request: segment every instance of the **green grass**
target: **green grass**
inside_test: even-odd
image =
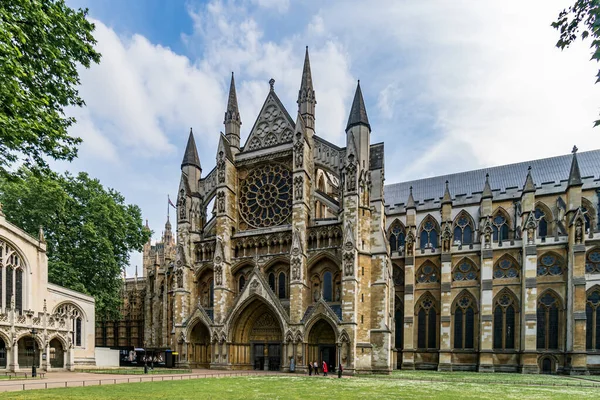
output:
[[[36,400],[61,398],[65,400],[78,399],[93,400],[97,399],[116,400],[125,399],[129,400],[178,399],[334,399],[392,399],[404,398],[475,399],[571,399],[575,396],[579,399],[591,399],[600,396],[600,388],[556,386],[534,386],[478,383],[474,378],[470,383],[458,382],[427,382],[405,379],[393,379],[380,377],[343,379],[300,376],[285,376],[266,376],[198,379],[190,380],[124,384],[62,389],[36,390],[1,394],[0,398]],[[568,381],[572,384],[579,382]]]
[[[484,373],[462,372],[413,371],[406,370],[401,370],[397,371],[393,371],[391,375],[385,378],[400,379],[409,379],[441,381],[466,382],[471,383],[480,383],[484,384],[489,383],[520,384],[544,384],[551,385],[568,384],[570,385],[579,384],[579,381],[567,376],[553,375],[540,375],[528,374],[506,373]],[[589,385],[594,385],[594,382],[589,382]]]
[[[113,374],[136,375],[144,375],[144,367],[138,367],[136,368],[126,368],[104,369],[96,369],[82,370],[78,372],[83,372],[99,374]],[[181,369],[159,368],[152,369],[148,368],[148,374],[188,374],[192,372],[190,369]]]

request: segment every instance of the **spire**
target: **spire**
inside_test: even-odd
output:
[[[181,167],[190,166],[194,166],[201,169],[201,167],[199,158],[195,142],[193,132],[191,127],[190,132],[185,152],[184,157],[182,161]]]
[[[485,199],[494,197],[489,183],[489,173],[486,173],[486,178],[482,194],[482,200]]]
[[[371,130],[367,115],[359,80],[357,86],[349,117],[347,125],[346,130],[347,131],[354,126],[359,125],[364,125]]]
[[[535,192],[536,191],[536,187],[533,180],[531,173],[531,166],[529,166],[527,175],[525,183],[523,189],[523,193]]]
[[[580,169],[578,163],[577,154],[578,148],[574,145],[572,152],[573,156],[569,176],[568,183],[568,187],[574,186],[578,186],[582,185]]]
[[[306,49],[303,70],[301,82],[301,86],[299,92],[297,103],[299,104],[306,101],[311,102],[315,102],[314,92],[312,78],[309,55],[307,45]]]
[[[224,122],[225,123],[232,121],[237,121],[241,124],[235,85],[234,74],[232,71],[229,91],[227,108],[225,113]]]
[[[445,190],[444,195],[442,199],[442,205],[445,204],[451,204],[452,202],[452,198],[449,189],[449,184],[448,180],[446,180],[445,185]]]
[[[406,209],[416,209],[415,200],[414,202],[413,193],[413,188],[414,187],[410,186],[410,191],[408,199],[406,205]]]

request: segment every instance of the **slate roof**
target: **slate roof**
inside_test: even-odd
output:
[[[360,85],[360,80],[358,82],[350,113],[346,129],[347,132],[351,127],[362,124],[367,126],[370,130],[371,128],[368,119],[363,97]]]
[[[413,186],[413,194],[417,203],[434,199],[438,200],[443,196],[445,188],[445,181],[448,180],[450,192],[453,198],[457,196],[470,196],[481,193],[484,187],[486,173],[489,173],[489,180],[491,188],[495,195],[508,189],[517,189],[521,191],[525,183],[529,166],[532,166],[531,172],[534,183],[537,187],[549,185],[555,186],[568,181],[573,155],[568,154],[560,156],[523,162],[440,176],[387,185],[384,189],[385,205],[390,206],[406,203],[409,195],[409,188]],[[600,150],[589,151],[577,153],[577,157],[582,179],[589,178],[600,179]]]

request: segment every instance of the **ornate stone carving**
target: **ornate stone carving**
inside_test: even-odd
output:
[[[491,247],[492,239],[491,241],[493,229],[492,228],[491,217],[487,216],[484,220],[482,224],[483,225],[484,243],[484,248],[486,249],[490,249]]]
[[[259,282],[255,279],[250,283],[249,290],[250,294],[262,294],[262,289]]]
[[[580,245],[583,241],[583,224],[582,219],[578,218],[575,224],[575,243]]]
[[[301,261],[300,257],[292,257],[291,261],[292,273],[292,280],[300,280],[301,278]]]
[[[409,258],[413,256],[414,245],[415,241],[415,236],[412,228],[409,228],[408,233],[406,237],[406,254]]]
[[[181,189],[180,192],[179,200],[178,204],[179,208],[179,217],[182,221],[186,219],[186,211],[187,213],[186,206],[186,200],[185,193],[184,189]]]
[[[269,147],[284,143],[288,143],[292,140],[293,132],[293,127],[286,115],[276,100],[274,95],[270,94],[267,99],[264,106],[250,135],[248,150],[257,150],[261,148]]]
[[[450,246],[452,238],[453,234],[452,236],[451,223],[447,221],[446,222],[443,229],[442,236],[442,251],[445,252],[449,252],[450,250]]]
[[[303,167],[304,155],[304,142],[301,133],[297,132],[299,133],[296,133],[296,142],[294,145],[294,153],[295,167],[297,168],[301,168]]]
[[[176,275],[177,287],[179,288],[183,288],[183,269],[181,268],[176,271]]]
[[[355,158],[353,154],[349,154],[348,157],[348,163],[347,161],[345,176],[346,174],[346,183],[347,191],[356,191],[356,179],[357,167],[354,158]]]
[[[300,176],[296,176],[294,179],[294,196],[296,200],[298,200],[302,199],[303,195],[303,178]]]
[[[218,159],[217,164],[217,169],[218,183],[221,184],[225,182],[225,164],[224,155],[223,151],[219,151]]]
[[[536,212],[533,211],[529,212],[528,217],[526,221],[525,226],[527,233],[527,242],[530,246],[531,245],[535,243],[535,234],[537,227],[537,221],[535,217],[535,213]]]
[[[346,252],[343,257],[344,263],[344,272],[345,276],[352,276],[354,272],[354,253],[352,252]]]
[[[225,212],[225,192],[223,191],[219,191],[217,194],[217,210],[219,214],[221,214]]]

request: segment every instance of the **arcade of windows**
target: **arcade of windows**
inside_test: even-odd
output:
[[[71,339],[73,344],[78,347],[82,346],[82,312],[78,307],[73,304],[69,303],[64,303],[56,308],[56,313],[60,314],[65,315],[72,320],[71,333]]]
[[[4,299],[3,308],[7,309],[11,307],[14,293],[14,307],[19,313],[23,311],[23,274],[24,266],[22,258],[13,247],[0,239],[0,303]],[[5,295],[2,297],[3,291]]]

